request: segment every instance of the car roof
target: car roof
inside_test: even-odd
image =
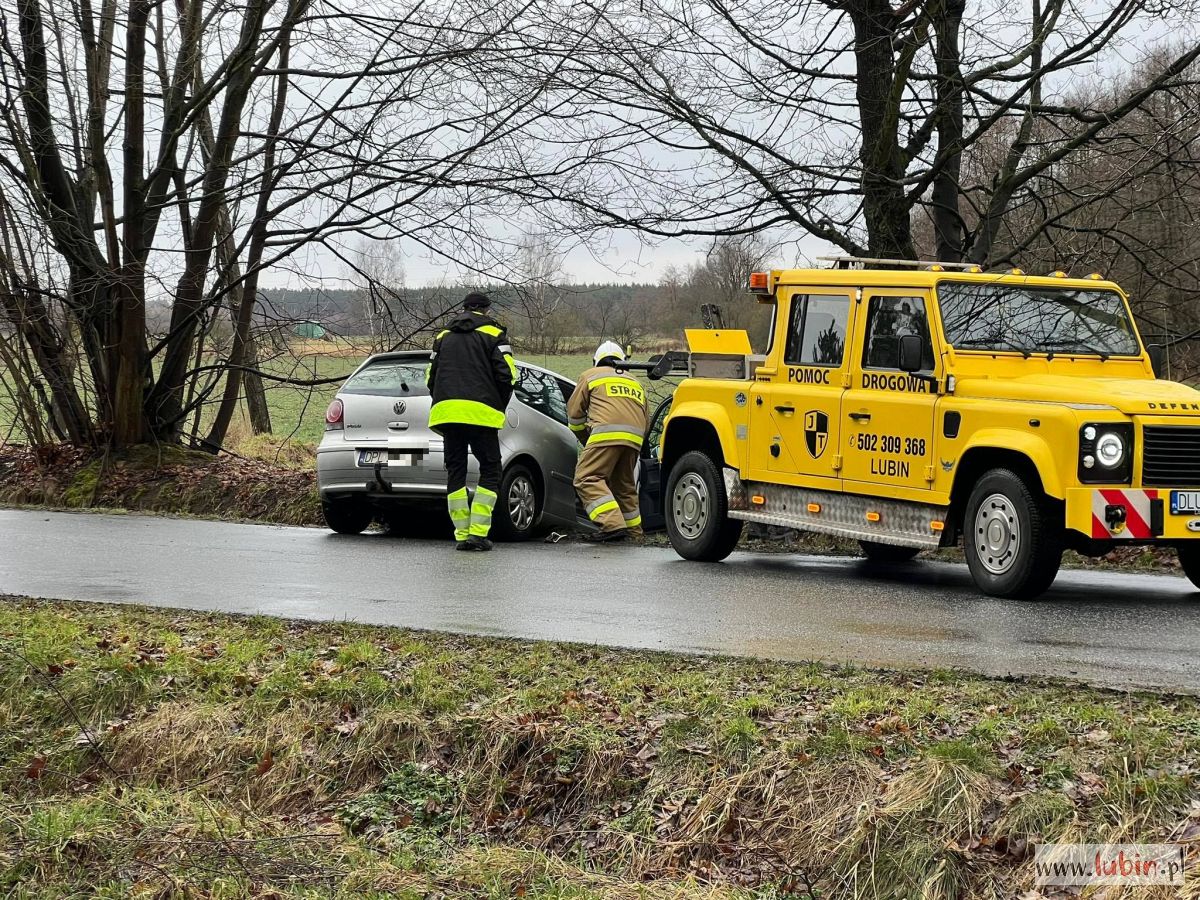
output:
[[[428,361],[433,354],[428,350],[408,350],[406,351],[390,351],[373,354],[366,359],[352,374],[356,374],[369,365],[382,361],[399,361],[408,360],[417,361],[421,360]],[[522,367],[543,373],[574,385],[576,380],[549,369],[517,358],[515,362]]]
[[[1097,275],[1072,278],[1061,275],[1032,276],[1016,269],[999,272],[969,272],[926,269],[840,269],[809,269],[775,270],[771,273],[773,283],[779,286],[795,285],[865,287],[905,287],[922,288],[933,287],[942,282],[952,282],[980,284],[1001,284],[1041,288],[1065,288],[1079,290],[1119,290],[1118,284]]]

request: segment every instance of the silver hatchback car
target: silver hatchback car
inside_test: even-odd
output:
[[[446,481],[442,438],[427,427],[431,400],[426,384],[428,351],[376,353],[351,374],[327,409],[325,434],[317,450],[317,482],[324,517],[331,530],[346,534],[360,533],[375,519],[391,532],[412,537],[449,534],[450,524],[445,505]],[[575,385],[571,380],[540,367],[518,361],[518,379],[500,436],[503,476],[491,533],[500,540],[524,541],[549,528],[571,526],[577,518],[573,479],[579,444],[567,425],[566,402]],[[474,486],[478,477],[477,463],[471,458],[469,481]]]

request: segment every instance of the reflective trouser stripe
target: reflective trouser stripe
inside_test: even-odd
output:
[[[460,542],[467,539],[469,532],[469,524],[471,515],[467,489],[465,487],[448,495],[447,501],[450,518],[454,527],[455,539]]]
[[[497,500],[497,495],[488,489],[480,487],[476,489],[470,509],[469,533],[471,536],[486,537],[490,530],[494,508]]]
[[[603,498],[589,505],[586,509],[590,519],[594,522],[598,520],[608,512],[619,510],[619,506],[616,500],[610,494],[607,498]]]
[[[642,518],[640,514],[640,510],[635,509],[635,510],[623,512],[623,515],[627,528],[635,528],[640,526],[642,522]]]

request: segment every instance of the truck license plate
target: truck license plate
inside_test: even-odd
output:
[[[1177,515],[1189,515],[1200,514],[1200,491],[1186,491],[1172,490],[1170,497],[1171,513]]]
[[[421,454],[411,451],[381,450],[360,450],[358,454],[358,466],[373,466],[379,464],[390,466],[411,466],[415,465]]]

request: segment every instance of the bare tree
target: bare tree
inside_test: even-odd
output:
[[[1150,76],[1115,93],[1082,90],[1105,64],[1128,64],[1153,52],[1139,47],[1147,24],[1191,28],[1196,11],[1193,1],[1121,0],[1083,5],[1064,0],[1035,0],[1026,8],[998,2],[968,5],[962,0],[806,0],[781,6],[764,0],[611,0],[561,22],[547,5],[542,51],[524,60],[528,79],[553,81],[559,105],[554,134],[530,168],[556,174],[531,186],[530,195],[549,205],[566,199],[571,210],[560,214],[564,226],[578,229],[631,228],[650,235],[744,234],[787,229],[824,240],[847,253],[894,258],[914,256],[913,220],[925,210],[935,221],[935,250],[943,259],[992,262],[1007,215],[1034,194],[1036,181],[1058,164],[1107,140],[1153,98],[1187,83],[1200,41],[1178,46]],[[1004,151],[986,183],[963,184],[963,160],[978,143],[1003,139]]]
[[[478,269],[489,260],[487,215],[506,220],[513,210],[502,162],[518,150],[530,123],[546,115],[537,85],[511,84],[498,76],[518,26],[519,3],[419,3],[381,15],[373,7],[347,11],[322,0],[176,0],[172,4],[79,0],[50,5],[33,0],[0,3],[0,213],[10,235],[28,233],[51,257],[35,279],[8,242],[1,262],[11,301],[2,307],[26,347],[55,345],[43,322],[62,321],[73,343],[76,334],[95,395],[72,439],[119,444],[190,437],[208,447],[220,446],[245,384],[247,399],[261,397],[254,323],[264,312],[258,282],[264,270],[288,268],[315,275],[309,253],[344,261],[355,239],[402,240]],[[50,352],[28,357],[42,369],[60,420],[78,411]],[[145,313],[152,294],[170,296],[170,320],[163,336],[148,338]],[[219,396],[210,422],[198,411]]]
[[[563,268],[563,254],[556,248],[550,235],[543,231],[529,231],[521,237],[517,246],[517,258],[512,277],[512,285],[523,322],[520,335],[523,349],[531,353],[546,354],[559,352],[563,336],[557,327],[562,319],[558,314],[567,306],[566,274]]]

